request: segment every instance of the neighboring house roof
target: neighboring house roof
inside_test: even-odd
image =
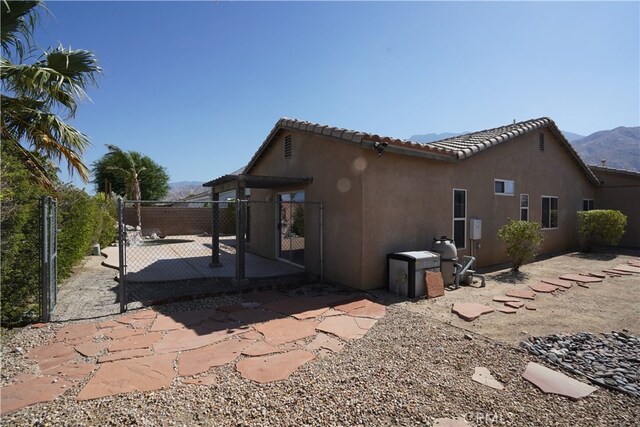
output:
[[[546,127],[558,138],[587,176],[596,186],[600,182],[583,161],[556,125],[554,121],[546,117],[542,117],[508,125],[466,134],[429,143],[423,143],[402,139],[324,125],[295,119],[281,118],[276,124],[243,171],[247,175],[268,147],[278,132],[282,130],[296,130],[376,149],[380,152],[385,151],[446,161],[459,161],[492,147],[533,131]]]
[[[593,172],[597,174],[598,172],[613,173],[620,175],[627,175],[633,177],[640,177],[640,172],[631,170],[621,169],[595,165],[587,165]]]

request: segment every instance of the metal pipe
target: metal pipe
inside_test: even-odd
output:
[[[470,268],[473,264],[475,262],[475,258],[473,257],[469,257],[466,264],[464,266],[461,271],[455,273],[455,285],[457,289],[459,287],[459,283],[460,277],[464,275]]]

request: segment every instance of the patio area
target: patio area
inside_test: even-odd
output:
[[[165,239],[145,240],[139,245],[133,245],[126,248],[126,276],[127,283],[159,283],[184,280],[219,278],[236,278],[236,261],[235,236],[220,237],[219,265],[211,267],[211,236],[189,235],[178,235]],[[289,263],[265,258],[247,251],[245,255],[245,261],[247,277],[258,278],[278,277],[303,273],[305,269]],[[116,245],[102,249],[102,253],[107,257],[104,261],[104,265],[117,269],[119,264],[119,249]]]

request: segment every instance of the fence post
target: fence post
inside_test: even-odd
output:
[[[324,203],[320,202],[319,207],[319,230],[320,234],[319,238],[320,266],[320,278],[322,285],[324,282],[324,270],[323,237],[323,204]]]
[[[41,237],[40,241],[41,245],[41,271],[40,275],[41,281],[40,285],[41,302],[40,300],[41,310],[41,322],[50,322],[50,307],[49,300],[50,294],[49,280],[50,270],[49,265],[50,261],[49,246],[49,232],[48,209],[48,197],[44,195],[41,199]]]
[[[245,235],[244,237],[245,229],[245,216],[244,214],[246,206],[246,201],[238,199],[236,207],[236,280],[239,282],[245,279]]]
[[[122,197],[117,197],[118,221],[118,240],[119,262],[119,290],[120,312],[122,313],[127,310],[126,292],[126,254],[125,250],[126,242],[126,227],[124,223],[124,201]]]
[[[219,258],[220,227],[220,220],[219,213],[220,215],[219,204],[219,193],[215,193],[215,189],[212,189],[212,216],[213,214],[212,223],[212,257],[210,267],[217,267],[221,266]]]

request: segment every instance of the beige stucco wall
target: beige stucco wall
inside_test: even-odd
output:
[[[365,228],[364,241],[364,271],[362,288],[374,288],[386,285],[384,255],[391,252],[429,249],[433,238],[445,235],[452,238],[453,189],[467,189],[467,238],[468,234],[468,218],[482,219],[482,238],[474,253],[479,267],[501,263],[507,261],[504,244],[496,237],[497,230],[511,218],[519,219],[519,194],[529,194],[529,220],[541,222],[542,195],[559,197],[559,228],[542,231],[545,239],[541,253],[550,253],[572,248],[576,242],[577,211],[581,209],[583,198],[594,198],[595,186],[590,183],[582,170],[550,132],[545,132],[545,151],[539,151],[537,131],[489,149],[456,163],[429,160],[386,153],[377,161],[370,161],[364,177]],[[515,180],[515,196],[494,195],[494,179]],[[459,256],[470,255],[470,242],[459,252]]]
[[[480,267],[506,262],[505,247],[496,237],[497,230],[510,218],[519,219],[519,194],[528,193],[530,200],[530,220],[541,221],[541,195],[557,196],[559,200],[559,228],[545,231],[544,253],[570,249],[576,242],[576,211],[581,210],[583,198],[595,198],[595,186],[590,183],[582,170],[550,132],[544,131],[546,141],[544,153],[538,149],[538,131],[499,145],[459,162],[444,162],[386,152],[380,157],[376,151],[356,145],[295,131],[288,132],[280,131],[269,149],[248,173],[255,175],[313,177],[313,182],[304,188],[293,188],[289,190],[305,189],[306,201],[322,201],[324,205],[324,236],[325,278],[358,288],[369,289],[386,286],[386,253],[429,249],[433,238],[443,235],[452,237],[452,188],[467,189],[467,218],[482,218],[482,239],[475,253]],[[267,256],[275,257],[275,210],[271,217],[263,217],[262,223],[254,223],[252,214],[252,248]],[[515,196],[494,195],[494,178],[515,181]],[[264,190],[252,190],[252,200],[275,200],[276,192]],[[292,158],[284,159],[283,139],[286,134],[292,134]],[[468,248],[459,252],[460,256],[470,253]],[[311,254],[307,254],[307,261],[312,263]],[[271,232],[257,233],[258,228]]]
[[[353,174],[352,164],[362,149],[357,145],[350,145],[330,139],[298,132],[280,132],[257,164],[248,172],[253,175],[262,175],[292,177],[313,177],[312,185],[280,188],[274,191],[254,189],[251,194],[251,201],[275,201],[279,192],[304,190],[306,202],[324,202],[324,276],[330,280],[354,286],[361,283],[362,263],[362,187],[361,175]],[[272,258],[276,257],[276,212],[271,203],[261,209],[270,209],[261,216],[254,209],[260,209],[252,205],[252,215],[251,250],[262,255]],[[319,210],[316,204],[305,208],[306,247],[305,254],[305,263],[308,270],[319,274],[319,236],[316,230],[319,220]],[[290,158],[284,158],[284,136],[292,134],[292,153]],[[345,177],[349,179],[349,189],[345,191],[338,191],[338,182]]]
[[[607,171],[600,169],[594,171],[599,179],[603,181],[602,186],[597,189],[595,199],[595,205],[596,209],[610,209],[619,210],[627,216],[627,230],[619,244],[619,246],[640,248],[640,176],[636,176],[613,171]]]

